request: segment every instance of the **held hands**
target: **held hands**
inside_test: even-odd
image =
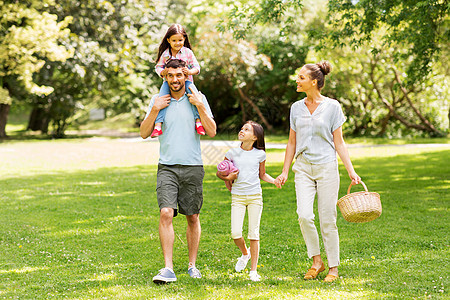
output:
[[[279,188],[280,188],[286,183],[288,176],[288,175],[283,173],[279,175],[275,180],[274,184]]]

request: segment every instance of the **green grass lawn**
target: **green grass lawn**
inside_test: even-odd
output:
[[[249,282],[246,274],[234,273],[234,265],[239,254],[230,237],[230,195],[215,174],[215,166],[207,166],[204,187],[204,204],[201,215],[202,235],[197,265],[203,274],[203,280],[193,280],[187,274],[187,248],[185,239],[186,221],[182,215],[173,219],[176,231],[174,264],[178,282],[164,286],[157,286],[150,280],[163,265],[158,234],[158,211],[155,192],[156,178],[156,166],[115,167],[84,170],[27,169],[27,165],[20,165],[6,173],[1,167],[0,190],[0,298],[41,299],[47,298],[184,299],[233,299],[238,298],[271,299],[415,299],[448,299],[449,277],[449,217],[450,151],[445,150],[408,155],[357,158],[352,161],[370,190],[380,193],[384,211],[380,218],[370,223],[356,224],[346,222],[338,211],[338,222],[341,244],[340,280],[331,284],[322,283],[323,273],[318,280],[306,281],[302,279],[310,263],[297,221],[293,175],[281,191],[263,182],[264,208],[261,224],[261,251],[258,271],[264,277],[260,283]],[[341,165],[341,197],[346,191],[350,180]],[[281,169],[281,163],[268,163],[268,172],[276,176]]]

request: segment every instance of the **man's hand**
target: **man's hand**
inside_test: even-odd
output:
[[[192,94],[188,94],[189,100],[189,102],[197,107],[200,105],[203,105],[202,96],[199,92],[195,92],[190,86],[189,88]]]
[[[159,111],[169,106],[171,100],[171,96],[169,95],[165,95],[163,96],[157,97],[154,102],[154,103],[153,107]]]

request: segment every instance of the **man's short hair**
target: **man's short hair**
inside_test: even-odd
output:
[[[182,60],[178,59],[171,59],[166,63],[165,68],[180,68],[187,67],[186,62]]]

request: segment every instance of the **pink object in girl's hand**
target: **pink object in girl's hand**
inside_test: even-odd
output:
[[[229,174],[238,170],[230,160],[222,160],[224,161],[220,162],[217,166],[218,171],[223,173],[226,177]]]

